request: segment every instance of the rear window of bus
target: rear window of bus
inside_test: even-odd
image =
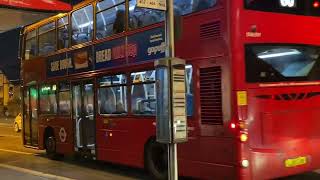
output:
[[[270,44],[272,45],[264,44],[257,44],[253,45],[246,45],[245,50],[246,78],[247,82],[272,82],[295,81],[307,81],[320,80],[320,47],[315,46],[303,45],[292,45]]]

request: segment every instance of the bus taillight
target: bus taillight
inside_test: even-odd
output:
[[[242,142],[246,142],[248,139],[248,135],[245,133],[241,133],[240,136],[240,141]]]

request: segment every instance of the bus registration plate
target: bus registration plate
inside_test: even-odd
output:
[[[285,160],[285,167],[293,167],[303,165],[307,163],[307,157],[297,157],[299,158],[289,159]]]

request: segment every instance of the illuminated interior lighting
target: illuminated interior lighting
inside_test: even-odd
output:
[[[78,28],[83,28],[93,24],[92,20],[91,22],[89,22],[79,25]]]
[[[314,9],[315,8],[319,8],[320,6],[320,5],[319,1],[315,1],[313,4]]]
[[[186,65],[185,68],[188,69],[192,68],[192,65]]]
[[[135,8],[135,6],[130,6],[129,9],[129,11],[133,11]]]
[[[271,58],[280,57],[292,55],[302,54],[298,51],[291,51],[293,52],[289,52],[275,53],[262,55],[258,55],[259,58],[264,59]]]

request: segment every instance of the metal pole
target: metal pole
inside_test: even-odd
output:
[[[167,0],[167,4],[166,19],[166,25],[165,23],[166,31],[166,41],[167,47],[166,56],[169,57],[175,57],[175,53],[174,30],[174,10],[173,5],[174,7],[173,0]]]
[[[171,180],[177,180],[178,178],[178,172],[177,155],[177,144],[175,143],[171,143],[169,144],[168,145],[168,175],[168,179]]]
[[[173,0],[166,0],[167,9],[166,14],[166,21],[165,25],[166,33],[166,42],[167,48],[166,53],[166,57],[173,58],[175,57],[175,53],[174,30],[174,7]],[[174,143],[169,143],[168,146],[168,179],[171,180],[177,180],[178,178],[178,173],[177,154],[177,145]],[[172,125],[173,127],[173,122]],[[173,131],[172,134],[173,136]]]

